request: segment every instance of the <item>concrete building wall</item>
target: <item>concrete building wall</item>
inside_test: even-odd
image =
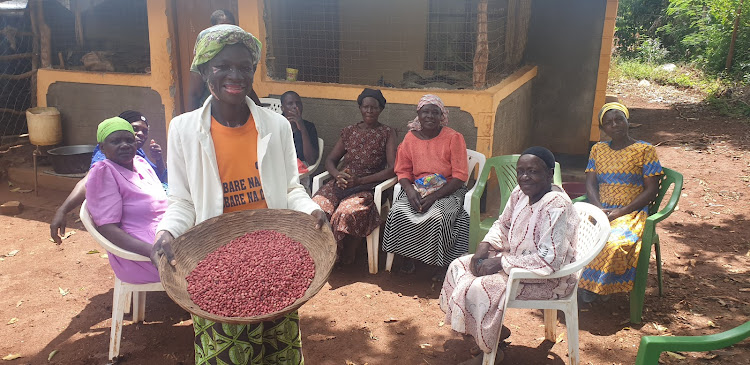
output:
[[[538,73],[533,86],[533,113],[535,136],[533,143],[546,146],[554,152],[577,154],[587,154],[590,133],[591,115],[594,105],[607,0],[580,1],[536,0],[532,4],[532,8],[525,62],[538,66]]]
[[[98,124],[105,119],[115,116],[126,110],[134,110],[139,111],[145,115],[149,122],[149,139],[154,139],[161,145],[166,153],[166,129],[164,104],[158,92],[146,87],[140,87],[88,84],[69,82],[56,82],[50,85],[46,100],[47,105],[57,107],[61,114],[64,145],[89,144],[96,144],[96,132]]]
[[[324,158],[328,155],[339,138],[341,129],[362,120],[356,100],[334,100],[303,97],[303,118],[315,124],[319,137],[324,140]],[[379,118],[380,122],[396,129],[398,144],[402,141],[407,131],[406,123],[416,117],[416,100],[414,105],[404,104],[394,104],[388,103]],[[448,107],[449,113],[449,126],[463,134],[469,149],[476,149],[477,139],[477,129],[474,125],[474,120],[470,114],[455,107]],[[324,171],[323,163],[318,171]]]
[[[518,154],[531,145],[532,135],[532,83],[530,82],[525,84],[515,91],[509,96],[499,103],[495,117],[493,146],[492,151],[493,156],[512,154]]]

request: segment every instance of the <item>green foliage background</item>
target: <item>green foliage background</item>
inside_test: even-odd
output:
[[[750,82],[750,0],[620,0],[619,4],[616,31],[618,46],[617,52],[620,57],[629,58],[636,58],[649,63],[666,59],[695,65],[707,72],[719,75],[743,82]],[[732,67],[727,74],[724,69],[737,10],[742,3],[742,8]]]

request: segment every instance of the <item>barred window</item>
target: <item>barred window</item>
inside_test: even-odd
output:
[[[150,73],[150,53],[146,0],[89,0],[85,1],[55,0],[43,0],[44,19],[51,32],[51,63],[53,68],[84,71],[135,73]]]
[[[479,9],[480,0],[378,1],[346,0],[265,0],[264,20],[267,32],[266,47],[268,74],[273,79],[280,80],[369,85],[404,88],[423,88],[434,87],[450,89],[474,88],[475,57],[480,15],[487,19],[484,41],[489,54],[486,60],[486,83],[481,88],[497,83],[518,66],[518,62],[508,62],[506,44],[508,16],[508,0],[487,0],[487,11],[481,15]]]

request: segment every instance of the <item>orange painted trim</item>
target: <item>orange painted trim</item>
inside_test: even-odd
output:
[[[151,76],[147,74],[104,73],[66,70],[48,69],[38,69],[37,74],[37,98],[39,106],[47,106],[47,95],[50,85],[56,82],[64,82],[88,84],[94,84],[124,86],[151,87]]]

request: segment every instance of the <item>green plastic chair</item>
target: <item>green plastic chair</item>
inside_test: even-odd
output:
[[[474,253],[478,244],[485,236],[493,224],[498,218],[508,201],[510,194],[517,185],[516,168],[517,161],[520,155],[505,155],[492,157],[486,160],[484,167],[479,178],[476,183],[474,192],[471,197],[470,220],[469,252]],[[480,217],[480,199],[485,190],[490,173],[493,168],[497,176],[500,190],[500,211],[490,217],[483,220]],[[556,161],[553,182],[556,184],[562,186],[562,182],[560,165]]]
[[[658,235],[655,230],[656,224],[671,215],[678,203],[683,185],[683,177],[680,173],[664,167],[664,174],[661,180],[658,194],[656,198],[649,206],[650,214],[645,223],[642,239],[642,244],[637,265],[634,287],[630,295],[630,321],[636,324],[642,322],[642,314],[646,288],[651,248],[653,246],[655,251],[656,259],[659,296],[663,294],[662,273],[662,262]],[[668,190],[673,185],[672,193],[663,209],[659,210]],[[586,196],[581,196],[573,201],[586,201]]]
[[[645,336],[641,339],[635,365],[658,365],[660,354],[666,351],[676,351],[699,352],[715,350],[730,346],[750,337],[750,321],[727,331],[711,335],[697,336]]]

